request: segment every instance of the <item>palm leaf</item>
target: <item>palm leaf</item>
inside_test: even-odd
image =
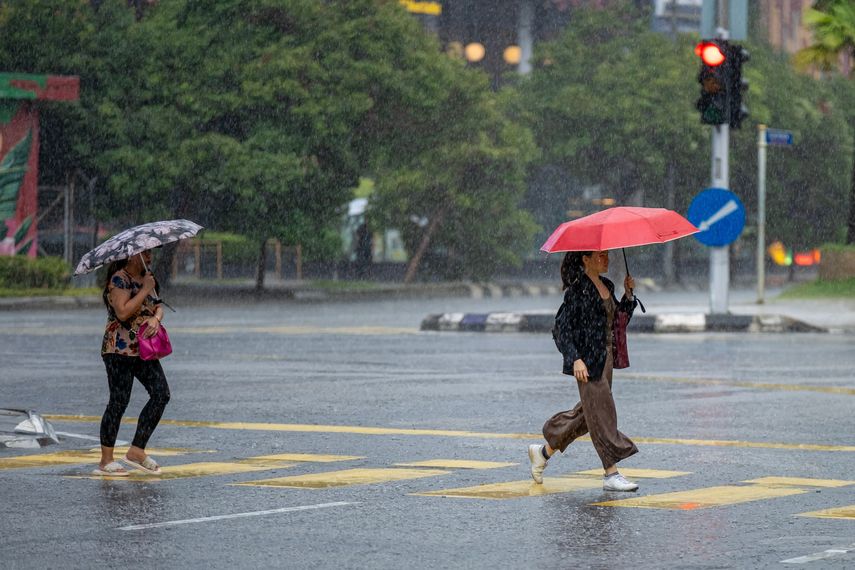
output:
[[[31,225],[33,220],[33,216],[28,216],[17,230],[14,235],[14,242],[17,246],[25,237]]]
[[[27,242],[20,246],[16,246],[16,255],[19,254],[25,255],[27,251],[31,246],[33,242],[33,240],[32,239],[27,241]]]
[[[805,12],[804,20],[812,29],[814,37],[814,43],[796,53],[794,57],[794,63],[799,67],[804,69],[814,65],[823,71],[827,71],[837,67],[840,55],[855,48],[855,7],[850,0],[832,0],[816,4],[814,9],[810,9]]]
[[[835,67],[838,61],[838,53],[819,44],[800,49],[793,57],[793,62],[798,69],[805,70],[812,66],[816,66],[823,71],[829,71]]]
[[[26,136],[7,153],[0,164],[0,222],[12,217],[16,212],[19,191],[26,172],[29,158],[32,134],[29,130]]]

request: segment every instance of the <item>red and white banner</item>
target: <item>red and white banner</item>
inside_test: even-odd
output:
[[[24,254],[35,258],[37,249],[37,224],[35,223],[37,212],[38,159],[39,147],[38,111],[34,103],[26,101],[4,101],[5,110],[11,119],[4,124],[0,120],[0,255]]]

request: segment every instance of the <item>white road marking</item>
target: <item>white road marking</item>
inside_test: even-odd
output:
[[[709,218],[701,222],[698,227],[702,232],[707,230],[714,224],[723,218],[738,210],[738,206],[735,200],[731,199],[719,210]]]
[[[291,512],[314,510],[333,507],[342,506],[354,505],[359,503],[345,502],[333,502],[320,504],[300,506],[258,511],[197,518],[126,526],[117,528],[118,530],[127,531],[139,530],[205,522],[249,517]]]
[[[55,434],[60,436],[86,440],[91,441],[96,441],[100,443],[100,438],[92,436],[59,431],[55,431]],[[128,445],[129,442],[121,440],[117,440],[114,445],[114,447],[123,446]]]
[[[838,557],[846,554],[855,550],[855,544],[853,544],[843,548],[826,550],[818,553],[784,560],[780,563],[800,564],[807,563],[829,558]]]

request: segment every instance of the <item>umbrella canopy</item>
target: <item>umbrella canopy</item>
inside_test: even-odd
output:
[[[540,248],[544,252],[592,251],[605,250],[667,242],[701,231],[678,213],[662,208],[628,207],[614,207],[600,212],[561,224]]]
[[[202,227],[194,222],[182,219],[176,219],[149,223],[133,227],[123,231],[107,240],[83,256],[74,272],[75,276],[90,272],[106,264],[119,260],[129,258],[144,251],[183,239],[195,236]]]

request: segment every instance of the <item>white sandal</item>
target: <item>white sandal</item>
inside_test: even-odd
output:
[[[124,477],[128,476],[130,474],[118,461],[114,461],[102,467],[100,465],[91,473],[94,475],[101,476]]]
[[[125,455],[122,460],[130,466],[150,474],[157,475],[161,474],[160,466],[153,460],[147,456],[141,463],[130,459]]]

